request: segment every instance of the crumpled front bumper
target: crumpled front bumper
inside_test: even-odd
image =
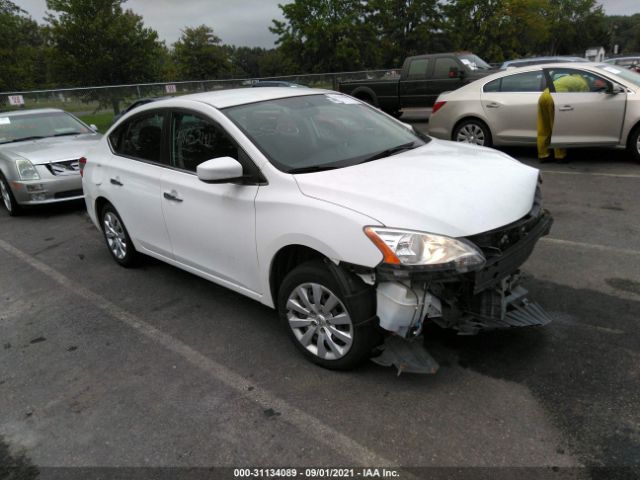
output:
[[[455,329],[461,334],[474,334],[484,330],[548,324],[551,319],[540,306],[527,299],[527,292],[519,283],[519,268],[530,256],[538,240],[549,233],[553,220],[548,211],[542,211],[536,216],[528,216],[513,224],[469,239],[485,251],[487,261],[481,270],[464,274],[453,272],[435,272],[417,268],[404,268],[382,264],[376,269],[377,291],[377,313],[382,328],[405,338],[412,338],[420,334],[424,321],[433,321],[443,327]],[[507,247],[500,249],[494,246],[496,242]]]

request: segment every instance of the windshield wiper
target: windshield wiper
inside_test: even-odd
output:
[[[387,149],[377,153],[363,160],[358,163],[364,163],[372,161],[397,154],[398,153],[415,148],[415,141],[413,141],[408,143]]]
[[[286,172],[292,174],[317,172],[322,171],[331,170],[339,168],[334,166],[321,166],[318,165],[314,166],[310,166],[291,169]]]
[[[45,136],[28,136],[30,137],[25,137],[11,140],[4,142],[1,143],[12,143],[26,141],[39,139],[46,138]]]
[[[61,133],[55,134],[52,136],[56,137],[74,135],[78,135],[84,133],[82,132],[64,132],[66,133]]]

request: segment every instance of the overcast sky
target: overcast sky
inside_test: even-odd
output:
[[[282,19],[278,3],[285,4],[292,0],[128,0],[124,5],[143,17],[145,25],[156,30],[161,38],[169,45],[177,40],[185,26],[197,26],[203,23],[213,28],[215,33],[222,39],[223,43],[241,46],[259,46],[269,48],[274,46],[275,36],[268,31],[272,19]],[[600,0],[606,13],[612,15],[629,15],[640,12],[640,0]],[[46,9],[46,0],[12,0],[29,13],[37,22],[43,22]]]

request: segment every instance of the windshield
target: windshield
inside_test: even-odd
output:
[[[16,115],[0,114],[0,143],[7,143],[30,139],[34,139],[58,136],[93,133],[89,128],[70,114],[63,112],[46,112],[44,113],[24,114]]]
[[[601,65],[600,67],[607,72],[612,73],[625,80],[632,83],[637,86],[640,86],[640,74],[628,69],[622,67],[618,67],[607,64],[605,65]]]
[[[320,94],[285,98],[227,108],[223,111],[254,143],[278,169],[290,173],[302,173],[325,169],[346,167],[388,156],[423,145],[429,139],[415,133],[406,127],[365,104],[348,96],[337,94]]]
[[[473,70],[489,70],[493,68],[478,56],[474,54],[462,54],[457,56],[459,59]]]

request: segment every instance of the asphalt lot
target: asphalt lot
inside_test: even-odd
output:
[[[460,337],[435,329],[428,330],[425,345],[442,366],[436,376],[396,375],[394,370],[369,364],[353,372],[339,373],[315,367],[296,352],[271,309],[182,271],[148,258],[139,269],[126,270],[113,263],[100,235],[85,215],[83,203],[35,210],[15,219],[0,210],[0,461],[45,466],[267,466],[544,467],[529,474],[594,478],[603,472],[595,467],[640,467],[640,239],[640,167],[622,152],[603,150],[570,151],[571,164],[542,164],[545,205],[555,216],[555,226],[524,266],[526,288],[555,318],[548,327]],[[538,166],[533,149],[511,149],[506,152],[528,164]],[[520,470],[471,470],[466,473],[515,476]],[[420,114],[405,118],[424,130]],[[634,475],[630,470],[616,470],[608,475]]]

